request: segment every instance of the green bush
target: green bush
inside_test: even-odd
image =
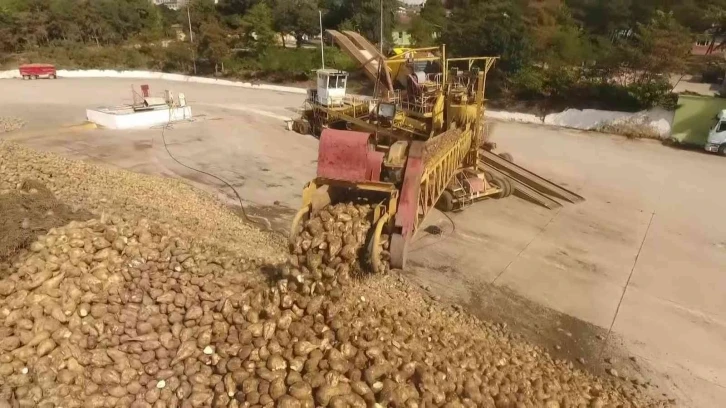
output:
[[[578,68],[547,68],[529,66],[506,78],[509,93],[501,95],[511,104],[533,104],[538,106],[540,111],[551,112],[569,108],[588,109],[586,108],[625,111],[639,111],[659,106],[669,109],[675,109],[677,98],[671,91],[671,86],[665,77],[653,77],[643,81],[625,86],[615,82],[604,80],[596,76],[588,78],[582,75]]]
[[[313,48],[284,48],[272,47],[260,54],[256,54],[249,52],[240,52],[235,56],[225,60],[225,67],[228,76],[233,76],[262,79],[274,81],[303,81],[312,79],[315,75],[315,71],[321,67],[320,50]],[[351,59],[336,48],[326,47],[325,52],[325,65],[329,68],[335,68],[352,72],[357,68]]]
[[[674,109],[678,99],[672,93],[672,87],[667,79],[663,78],[655,78],[646,82],[633,84],[628,87],[628,94],[633,98],[639,109],[649,109],[658,106],[668,109]]]
[[[512,87],[512,91],[515,95],[517,99],[529,99],[531,100],[543,98],[547,96],[547,79],[544,71],[536,67],[531,66],[520,70],[510,78],[510,80]]]
[[[701,82],[713,84],[721,83],[726,75],[726,69],[723,63],[709,62],[702,68],[701,73]]]

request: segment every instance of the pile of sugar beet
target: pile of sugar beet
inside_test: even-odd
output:
[[[174,181],[137,175],[39,153],[0,141],[0,195],[19,189],[24,178],[40,181],[63,202],[93,212],[96,217],[41,231],[36,241],[18,252],[0,282],[0,407],[578,407],[629,407],[664,406],[632,385],[590,375],[499,328],[431,300],[391,274],[360,278],[358,260],[370,224],[366,206],[338,205],[307,220],[289,255],[281,242],[234,219],[214,199]]]

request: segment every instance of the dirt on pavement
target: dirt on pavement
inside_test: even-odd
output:
[[[9,262],[16,252],[29,246],[40,235],[55,227],[64,225],[73,220],[88,220],[92,215],[86,211],[74,209],[58,201],[48,189],[40,182],[33,180],[24,180],[20,189],[0,192],[0,230],[4,232],[0,236],[0,271],[4,269],[5,263]]]
[[[610,380],[614,384],[628,383],[635,387],[668,397],[655,389],[660,386],[650,381],[650,376],[635,357],[627,352],[618,336],[605,329],[564,313],[559,312],[523,297],[508,287],[484,282],[466,285],[467,295],[452,299],[451,294],[441,297],[438,291],[426,285],[421,288],[434,299],[449,303],[456,310],[470,314],[510,332],[519,339],[538,346],[556,361],[561,361],[579,369]],[[402,274],[411,277],[412,272],[416,277],[412,280],[419,282],[424,274],[444,274],[459,273],[449,269],[414,263],[415,267]]]

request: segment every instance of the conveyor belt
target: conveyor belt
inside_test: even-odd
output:
[[[485,164],[503,173],[521,184],[545,194],[551,195],[572,203],[577,203],[585,200],[583,197],[536,174],[504,159],[497,155],[487,150],[480,149],[480,160]]]
[[[494,167],[479,160],[478,168],[489,172],[500,177],[508,177],[515,189],[515,191],[532,201],[549,209],[561,208],[562,204],[542,193],[524,184],[517,180],[510,177],[506,174],[498,170]]]
[[[386,65],[386,70],[381,77],[379,73],[379,65],[382,59],[381,54],[364,38],[355,32],[346,31],[342,33],[336,30],[330,29],[325,31],[341,49],[344,52],[359,63],[363,67],[366,74],[373,83],[379,82],[379,76],[384,85],[389,91],[393,90],[390,78],[390,74]]]

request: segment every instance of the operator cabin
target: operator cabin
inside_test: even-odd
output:
[[[317,72],[317,88],[315,91],[316,95],[311,95],[312,99],[324,106],[339,106],[343,105],[346,94],[346,90],[348,74],[347,72],[334,69],[319,69]]]

